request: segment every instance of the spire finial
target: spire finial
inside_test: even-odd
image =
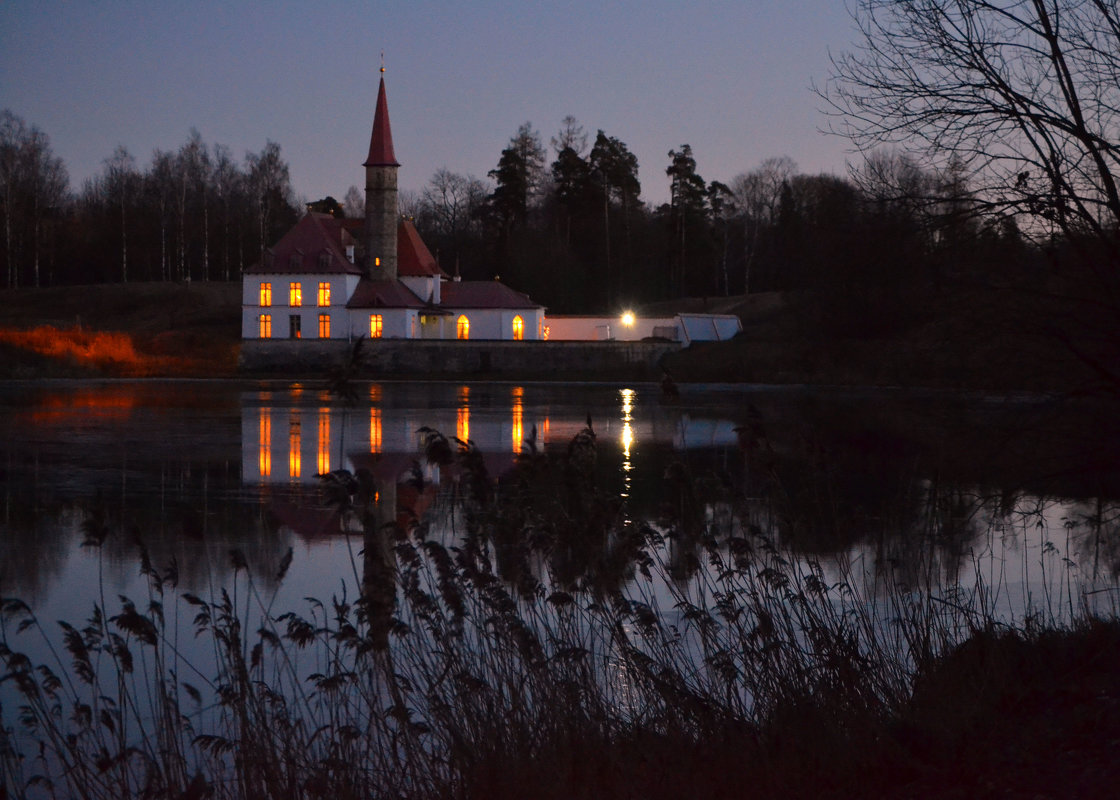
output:
[[[380,73],[385,73],[384,50],[381,51],[381,56]]]

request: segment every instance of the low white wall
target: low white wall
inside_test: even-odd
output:
[[[600,341],[604,340],[627,341],[638,341],[656,335],[673,340],[679,337],[676,319],[671,317],[653,318],[636,318],[633,324],[626,326],[618,316],[558,316],[546,315],[543,322],[549,341]],[[666,336],[669,327],[674,329],[675,336]]]

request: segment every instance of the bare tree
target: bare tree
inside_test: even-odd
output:
[[[743,227],[744,269],[744,293],[750,293],[751,271],[757,260],[764,231],[771,229],[777,223],[778,209],[783,186],[788,184],[797,173],[796,161],[787,156],[767,158],[755,169],[737,176],[732,182],[730,187],[734,202],[742,218]]]
[[[140,185],[140,176],[137,171],[135,159],[124,146],[118,146],[111,157],[105,160],[105,177],[104,184],[109,201],[119,210],[120,219],[121,271],[121,282],[128,282],[128,222],[130,206]]]
[[[859,0],[854,12],[861,39],[859,49],[833,59],[834,74],[821,94],[837,117],[833,128],[865,151],[884,144],[918,146],[943,165],[954,159],[970,173],[976,209],[1026,215],[1035,220],[1035,229],[1080,239],[1089,234],[1107,251],[1110,268],[1120,262],[1118,167],[1120,163],[1120,13],[1116,0],[923,0],[919,2]]]
[[[356,185],[351,185],[348,189],[343,200],[343,210],[347,218],[352,219],[362,219],[365,215],[365,203],[364,194]]]

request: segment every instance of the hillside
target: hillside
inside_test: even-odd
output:
[[[240,283],[207,282],[186,284],[160,283],[111,284],[37,289],[0,289],[0,377],[137,376],[222,376],[235,374],[240,334]]]

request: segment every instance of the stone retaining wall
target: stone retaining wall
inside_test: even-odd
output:
[[[359,376],[472,377],[567,380],[572,379],[661,379],[659,363],[664,354],[680,349],[680,344],[664,342],[582,342],[436,341],[386,339],[362,341]],[[238,363],[242,372],[253,374],[296,374],[325,372],[347,362],[354,344],[341,340],[286,340],[243,340]]]

